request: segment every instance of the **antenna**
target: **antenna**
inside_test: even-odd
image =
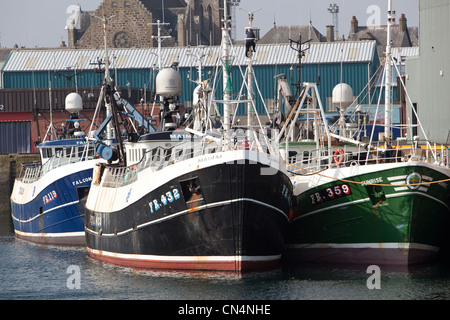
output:
[[[169,23],[165,23],[160,21],[158,19],[156,23],[149,23],[147,24],[152,26],[156,25],[157,26],[157,30],[158,30],[157,36],[152,35],[152,39],[156,39],[158,44],[158,70],[159,72],[162,68],[161,53],[161,47],[162,41],[166,39],[171,38],[171,36],[161,36],[161,26],[167,25],[171,25]]]
[[[332,23],[335,29],[335,39],[337,40],[339,36],[338,23],[338,19],[339,7],[335,2],[334,4],[330,4],[330,6],[328,9],[328,10],[332,15],[333,22]]]
[[[77,80],[76,81],[78,75],[82,75],[82,72],[78,72],[74,66],[73,71],[74,69],[73,74],[70,73],[72,68],[73,67],[67,66],[66,65],[67,75],[57,72],[55,72],[55,76],[62,77],[66,78],[68,85],[69,90],[71,90],[71,84],[72,78],[75,78],[75,85],[76,93],[78,93]]]
[[[107,28],[108,20],[110,20],[116,16],[114,15],[107,18],[105,17],[107,16],[99,17],[93,14],[90,14],[94,17],[98,19],[102,22],[103,26],[104,34],[104,50],[105,50],[104,54],[105,74],[105,78],[104,76],[105,81],[109,82],[111,81],[110,74],[109,66],[110,66],[109,56],[107,42]]]
[[[313,39],[311,38],[312,36],[312,15],[310,11],[309,29],[309,39]]]
[[[290,44],[290,48],[296,51],[297,52],[298,62],[297,69],[298,67],[298,82],[295,84],[291,84],[295,86],[296,86],[297,90],[296,95],[299,96],[301,91],[302,83],[301,79],[302,59],[305,55],[305,52],[310,49],[310,45],[311,39],[308,40],[304,42],[302,42],[301,35],[300,33],[299,37],[299,41],[296,41],[289,38]]]

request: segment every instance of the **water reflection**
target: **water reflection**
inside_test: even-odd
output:
[[[370,290],[366,285],[371,274],[366,271],[368,266],[352,265],[337,265],[310,263],[290,265],[285,264],[274,270],[239,275],[234,273],[222,272],[202,272],[142,270],[116,266],[90,258],[84,247],[68,247],[41,245],[15,239],[11,218],[9,214],[0,214],[0,299],[139,299],[166,300],[333,300],[365,300],[450,299],[450,264],[437,261],[405,267],[380,266],[380,280],[381,288]],[[81,290],[70,290],[65,283],[70,275],[66,272],[71,265],[78,265],[80,272]]]

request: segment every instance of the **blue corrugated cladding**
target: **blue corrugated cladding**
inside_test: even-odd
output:
[[[317,82],[320,75],[319,87],[318,86],[323,105],[326,105],[326,99],[332,97],[333,88],[340,83],[342,77],[342,82],[348,84],[353,90],[353,95],[357,96],[362,93],[358,102],[363,103],[368,103],[368,98],[366,97],[368,81],[373,72],[373,67],[371,64],[361,63],[349,63],[342,66],[342,73],[340,64],[312,65],[304,65],[302,68],[302,81],[309,82]]]
[[[96,73],[92,70],[83,70],[75,79],[73,71],[69,73],[63,72],[4,72],[4,83],[5,89],[27,88],[48,88],[50,81],[52,87],[69,87],[67,76],[73,76],[69,84],[73,89],[76,84],[81,87],[98,87],[103,79],[103,74]],[[316,82],[320,76],[319,90],[323,105],[326,106],[326,98],[331,97],[334,86],[341,82],[341,64],[303,64],[301,73],[303,82]],[[298,78],[298,73],[295,65],[267,65],[265,66],[255,66],[254,70],[263,99],[273,99],[276,91],[276,75],[283,74],[295,84]],[[362,97],[366,96],[368,79],[373,75],[377,67],[374,63],[344,63],[342,67],[342,81],[348,84],[352,87],[355,97],[364,90]],[[135,88],[152,88],[154,75],[151,69],[116,70],[112,69],[112,74],[116,76],[116,84],[122,87],[128,85]],[[187,78],[189,74],[191,79],[197,79],[197,70],[193,68],[180,68],[180,73],[183,85],[183,92],[180,98],[180,102],[192,101],[192,93],[196,85]],[[238,67],[234,67],[232,71],[233,87],[237,95],[242,85],[242,76]],[[257,111],[260,115],[265,113],[264,108],[257,93]],[[203,69],[203,79],[208,78],[208,73],[213,71],[212,67]],[[240,108],[237,115],[245,115],[245,108]],[[218,87],[222,87],[221,75],[220,73]],[[367,97],[359,102],[368,103]],[[375,90],[370,93],[373,99]],[[244,67],[241,72],[246,72]],[[394,99],[396,94],[394,89]],[[295,87],[292,92],[295,93]]]
[[[44,88],[49,88],[50,84],[53,88],[60,87],[69,87],[69,82],[68,77],[71,77],[70,82],[70,87],[74,88],[76,85],[80,87],[98,87],[102,82],[104,75],[103,73],[97,73],[92,70],[85,70],[78,73],[75,78],[73,70],[69,73],[63,72],[4,72],[4,89],[21,89]],[[124,86],[129,83],[133,87],[144,88],[144,85],[150,81],[150,70],[137,69],[133,70],[117,70],[117,83],[120,86]],[[112,70],[112,74],[116,74],[114,70]]]

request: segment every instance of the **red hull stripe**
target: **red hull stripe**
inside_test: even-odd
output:
[[[149,269],[178,270],[200,270],[223,271],[242,272],[256,270],[260,270],[277,267],[280,261],[281,255],[267,256],[180,256],[162,256],[148,255],[122,254],[103,251],[87,248],[91,257],[105,262],[123,266],[130,267]]]
[[[53,234],[49,233],[28,233],[15,230],[16,237],[24,240],[40,244],[64,245],[85,246],[86,244],[85,236],[84,232],[79,232],[57,233]]]

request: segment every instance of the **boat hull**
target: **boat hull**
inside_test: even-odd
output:
[[[68,167],[55,170],[33,183],[24,183],[16,178],[11,198],[11,213],[16,237],[29,241],[42,244],[65,245],[85,245],[84,222],[84,205],[92,181],[93,165],[83,164],[73,172],[67,172]]]
[[[142,268],[174,270],[214,270],[240,272],[276,267],[281,257],[288,220],[292,187],[286,174],[279,171],[270,175],[261,175],[262,163],[225,163],[224,162],[204,166],[195,170],[189,170],[173,179],[163,182],[157,188],[148,188],[144,196],[121,210],[104,212],[86,207],[86,240],[89,254],[96,259],[124,266]],[[164,170],[178,170],[175,165],[155,174],[148,175],[149,179],[167,176]],[[187,187],[194,182],[199,193],[194,197]],[[143,175],[137,179],[142,182],[147,178]],[[163,204],[162,195],[166,200],[167,204]],[[136,188],[130,185],[130,190]]]
[[[345,168],[323,171],[322,175],[338,176],[340,180],[332,180],[324,178],[311,179],[317,183],[297,195],[296,215],[289,227],[286,249],[286,259],[298,261],[314,261],[340,263],[406,265],[427,261],[436,257],[441,247],[445,245],[444,234],[449,226],[449,198],[450,190],[448,182],[424,184],[419,186],[408,184],[414,181],[421,183],[444,180],[449,178],[448,169],[437,169],[433,166],[420,163],[406,163],[402,164],[390,164],[368,165],[363,168]]]

